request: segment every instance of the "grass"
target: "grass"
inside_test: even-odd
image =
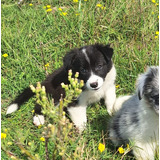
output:
[[[135,81],[138,74],[144,72],[147,66],[154,65],[159,65],[159,46],[158,35],[155,34],[158,29],[158,0],[155,4],[150,0],[146,1],[138,0],[139,1],[111,0],[96,0],[80,1],[76,3],[70,0],[56,1],[49,0],[25,1],[18,5],[18,1],[12,0],[5,1],[1,0],[2,8],[1,21],[1,51],[2,55],[1,64],[1,72],[2,76],[1,81],[1,100],[2,105],[1,112],[1,132],[6,132],[7,137],[1,141],[3,149],[1,153],[1,159],[8,160],[13,156],[20,157],[17,159],[27,159],[27,155],[23,153],[18,144],[22,144],[33,156],[38,156],[42,159],[45,159],[45,143],[40,140],[45,127],[39,128],[35,127],[32,123],[32,111],[34,107],[34,103],[33,99],[22,106],[20,110],[7,117],[5,114],[7,105],[26,87],[39,81],[43,81],[47,74],[51,73],[62,65],[62,60],[67,51],[73,48],[96,43],[110,44],[114,49],[114,54],[113,61],[117,70],[117,76],[116,85],[119,85],[116,92],[117,96],[126,94],[130,94],[134,92]],[[122,158],[127,160],[133,158],[128,154],[122,157],[112,145],[107,135],[107,125],[110,118],[104,105],[97,103],[88,107],[88,124],[87,129],[81,137],[80,144],[73,138],[73,146],[78,145],[83,152],[80,159],[112,159],[117,160]],[[98,143],[105,141],[105,151],[100,153],[98,149]],[[50,156],[52,154],[55,143],[49,141],[48,146]],[[45,5],[51,5],[52,11],[46,12]],[[72,153],[73,149],[68,145],[67,152]],[[97,3],[105,7],[106,8],[97,7]],[[6,52],[9,57],[2,57]],[[46,70],[45,64],[50,63]],[[57,159],[61,159],[61,156],[57,156]],[[67,15],[61,13],[66,11]],[[30,141],[33,145],[28,145]],[[32,6],[28,5],[32,2]],[[61,12],[58,8],[62,8]]]

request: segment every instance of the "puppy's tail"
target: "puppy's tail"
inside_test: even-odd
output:
[[[34,94],[30,88],[29,87],[25,89],[12,103],[7,107],[7,111],[6,114],[10,114],[14,112],[19,109],[21,105],[27,101],[33,96],[34,96]]]
[[[123,103],[128,100],[128,99],[132,97],[131,95],[127,95],[125,96],[121,96],[117,98],[114,104],[114,109],[113,107],[114,111],[115,112],[119,111],[122,107]]]

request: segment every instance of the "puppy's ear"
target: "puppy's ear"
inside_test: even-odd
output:
[[[113,49],[109,47],[111,46],[109,44],[104,46],[105,45],[96,44],[96,48],[102,53],[105,58],[106,61],[110,61],[112,57],[113,53]]]
[[[70,69],[72,69],[72,67],[71,67],[74,60],[76,56],[76,52],[73,50],[69,52],[68,52],[63,59],[64,68],[68,71]]]
[[[145,83],[146,75],[145,74],[141,74],[140,76],[139,74],[136,84],[137,92],[139,99],[140,100],[141,100],[143,96],[143,92]]]

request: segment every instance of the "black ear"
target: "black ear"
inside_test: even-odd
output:
[[[104,46],[105,45],[96,44],[96,48],[102,53],[106,60],[106,61],[110,61],[112,57],[113,53],[113,49],[109,47],[111,46],[109,44]]]
[[[63,59],[64,68],[68,71],[68,70],[72,68],[71,66],[76,56],[76,52],[73,50],[69,52],[68,52]]]

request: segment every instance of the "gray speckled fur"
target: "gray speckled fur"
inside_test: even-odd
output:
[[[139,111],[140,109],[138,105],[139,101],[138,96],[136,95],[134,95],[122,104],[122,108],[120,110],[115,116],[112,121],[110,127],[111,125],[111,130],[114,130],[111,132],[114,132],[116,139],[111,139],[113,140],[115,144],[120,145],[124,143],[128,143],[128,136],[129,138],[131,134],[134,131],[136,126],[138,126],[139,122]]]
[[[130,141],[134,144],[133,148],[133,152],[137,159],[140,160],[154,160],[154,157],[155,151],[159,142],[159,67],[150,67],[147,71],[146,73],[140,75],[137,81],[137,90],[136,94],[133,95],[129,97],[129,95],[125,100],[125,97],[121,97],[116,100],[117,101],[116,105],[118,105],[119,110],[113,117],[110,124],[109,134],[111,139],[115,145],[120,146],[123,144],[128,143]]]

